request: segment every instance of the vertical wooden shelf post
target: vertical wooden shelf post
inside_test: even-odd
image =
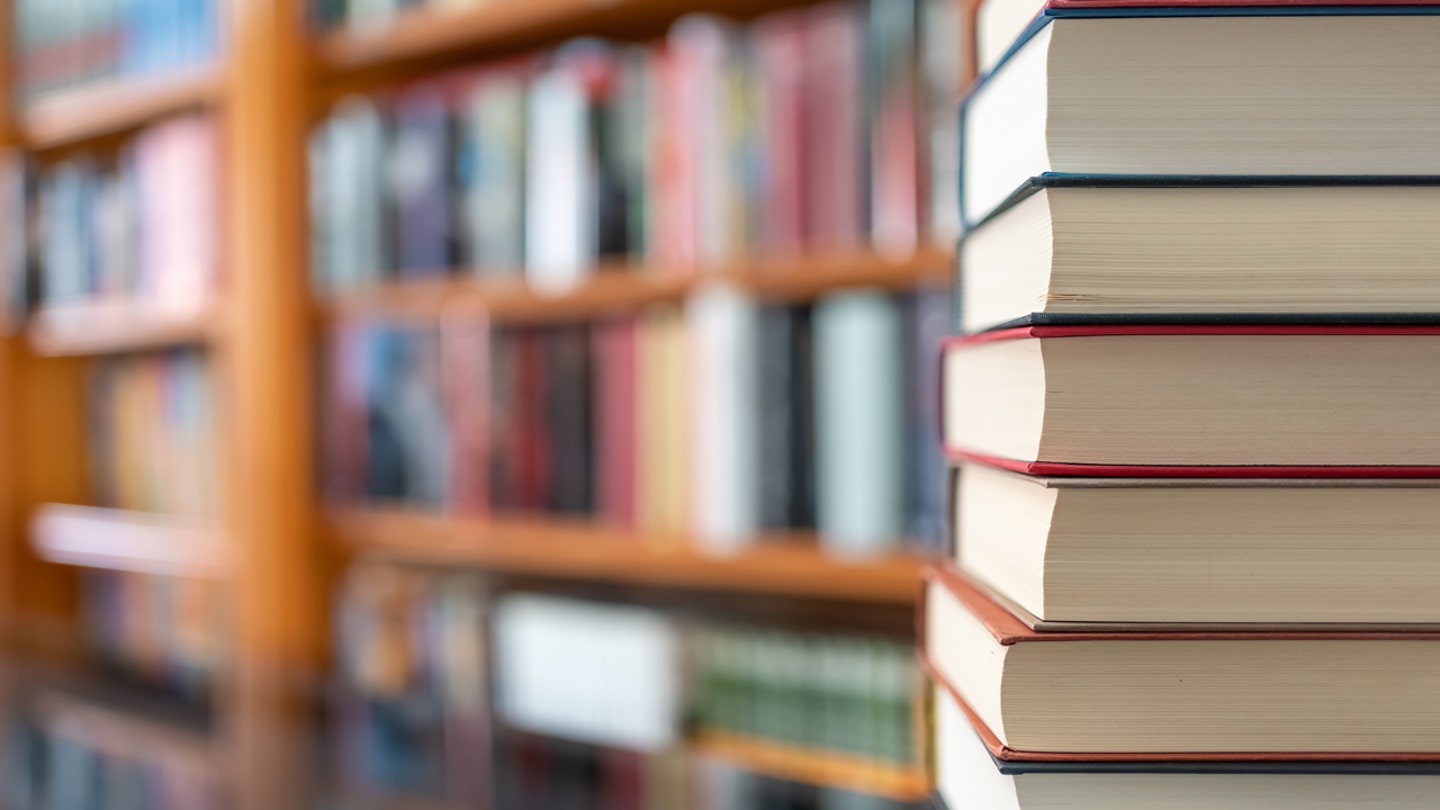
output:
[[[234,776],[239,810],[284,810],[305,807],[316,770],[310,742],[313,688],[321,665],[326,588],[314,531],[314,503],[309,425],[309,322],[305,262],[306,214],[304,198],[305,113],[304,4],[288,0],[230,0],[226,94],[228,241],[227,285],[231,340],[224,343],[224,362],[231,368],[229,399],[233,429],[229,483],[236,489],[227,521],[236,566],[233,712]]]

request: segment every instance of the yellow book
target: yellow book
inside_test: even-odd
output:
[[[647,313],[641,320],[639,365],[637,371],[638,396],[636,513],[638,526],[650,535],[665,538],[660,544],[668,546],[683,544],[689,526],[690,506],[691,449],[688,425],[691,387],[688,337],[684,317],[677,307],[665,307]]]

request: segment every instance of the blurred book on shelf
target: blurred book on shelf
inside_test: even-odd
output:
[[[25,671],[11,684],[25,696],[24,705],[16,705],[5,717],[3,783],[0,795],[6,806],[20,810],[133,810],[220,810],[231,805],[221,763],[209,739],[209,721],[202,715],[57,672]]]
[[[152,125],[127,138],[115,151],[75,153],[43,167],[15,152],[4,162],[7,256],[5,261],[7,306],[16,315],[34,306],[46,311],[98,304],[125,304],[156,315],[196,314],[209,304],[218,278],[217,137],[212,118],[191,114]]]
[[[806,305],[762,303],[728,288],[697,292],[682,311],[663,306],[590,324],[494,324],[454,317],[443,326],[355,321],[338,324],[329,337],[326,403],[325,489],[336,505],[388,501],[476,516],[538,514],[577,516],[658,538],[694,537],[705,548],[722,551],[740,548],[768,532],[817,528],[827,550],[849,555],[891,552],[907,537],[914,551],[938,551],[943,541],[943,471],[933,374],[946,318],[946,294],[932,289],[903,294],[843,293]]]
[[[338,596],[337,639],[341,683],[336,728],[342,783],[350,794],[421,796],[434,801],[455,801],[492,787],[501,807],[561,806],[539,801],[549,791],[564,791],[576,807],[695,806],[665,803],[665,796],[696,796],[702,807],[737,808],[695,766],[714,760],[751,768],[765,759],[733,752],[767,748],[790,753],[779,758],[848,762],[854,770],[872,768],[918,784],[916,677],[909,645],[888,639],[840,632],[792,631],[718,621],[697,613],[494,589],[478,577],[363,562],[348,574]],[[814,787],[794,790],[815,802]],[[495,772],[482,768],[493,750]],[[812,767],[804,773],[831,773],[838,770]]]
[[[23,105],[66,90],[105,80],[155,75],[208,62],[217,50],[219,16],[224,4],[213,0],[20,0],[14,4],[13,54],[16,81],[12,91],[15,101]]]
[[[91,505],[203,519],[217,518],[217,448],[214,385],[208,359],[197,350],[176,350],[168,353],[130,356],[100,360],[91,367],[87,389],[88,433],[86,446]]]
[[[540,290],[562,291],[610,264],[642,265],[681,275],[750,257],[871,248],[885,255],[909,256],[921,244],[947,244],[959,233],[950,182],[929,163],[953,164],[957,129],[950,123],[958,90],[959,17],[934,0],[886,0],[867,4],[836,3],[779,11],[745,23],[696,14],[678,20],[666,38],[646,45],[578,39],[547,53],[443,74],[411,85],[339,100],[313,132],[311,144],[312,271],[317,290],[335,292],[388,279],[448,273],[487,278],[524,278]]]
[[[198,705],[207,703],[215,676],[225,661],[224,630],[228,615],[227,603],[216,583],[186,578],[103,571],[85,571],[82,580],[82,619],[87,650],[101,669],[134,686]]]

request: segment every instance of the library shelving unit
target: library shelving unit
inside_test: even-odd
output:
[[[476,307],[496,320],[539,322],[587,318],[685,298],[694,282],[665,272],[602,273],[563,295],[537,295],[521,285],[472,281],[396,282],[323,300],[310,293],[305,176],[307,131],[333,99],[346,92],[396,82],[458,63],[555,43],[578,33],[650,38],[683,14],[708,9],[743,15],[797,2],[682,0],[495,0],[463,10],[405,12],[386,31],[313,34],[297,0],[216,0],[223,8],[220,52],[212,65],[144,80],[116,80],[55,95],[27,110],[0,104],[0,143],[44,155],[107,141],[179,110],[212,108],[222,126],[220,282],[212,309],[180,318],[114,305],[38,312],[23,324],[7,324],[0,360],[0,523],[4,528],[0,602],[9,650],[78,666],[78,566],[204,578],[221,584],[229,598],[228,666],[215,689],[214,720],[207,735],[172,729],[76,698],[43,695],[43,717],[97,735],[101,745],[152,744],[188,750],[198,766],[221,769],[236,809],[271,810],[305,806],[319,768],[309,732],[328,663],[330,589],[345,559],[356,555],[562,580],[585,580],[907,607],[917,594],[919,561],[901,556],[846,562],[823,556],[813,534],[794,533],[735,556],[716,558],[573,521],[499,517],[478,521],[378,508],[325,508],[315,486],[312,349],[326,326],[352,315],[381,314],[434,319],[447,307]],[[178,526],[141,515],[85,507],[83,372],[90,357],[176,345],[204,346],[216,369],[222,494],[217,527]],[[949,247],[932,246],[898,259],[863,252],[748,261],[704,271],[769,300],[802,301],[848,286],[904,289],[947,281]],[[769,774],[915,799],[926,784],[919,767],[892,767],[736,738],[695,739],[694,750]],[[0,2],[0,40],[9,48],[12,7]],[[0,62],[0,95],[12,97],[9,52]]]

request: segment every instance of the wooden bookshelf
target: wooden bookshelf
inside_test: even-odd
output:
[[[147,720],[144,714],[46,688],[37,705],[47,726],[84,737],[104,750],[172,749],[199,768],[219,770],[237,810],[299,810],[322,770],[313,759],[318,747],[301,733],[315,717],[314,683],[328,675],[331,595],[346,551],[416,563],[479,568],[521,576],[850,602],[857,612],[901,612],[916,600],[920,562],[904,555],[849,561],[823,555],[814,533],[796,532],[757,537],[757,546],[727,557],[702,554],[684,536],[661,536],[560,519],[510,517],[478,521],[381,508],[323,510],[315,491],[315,327],[356,315],[434,320],[479,309],[502,321],[529,322],[600,317],[660,303],[682,303],[701,282],[727,282],[770,301],[805,301],[848,288],[906,289],[949,281],[949,246],[925,246],[911,256],[889,257],[858,249],[792,257],[759,257],[703,269],[612,263],[576,288],[552,295],[516,282],[480,281],[461,271],[435,282],[396,281],[317,302],[309,289],[306,142],[318,108],[341,92],[559,44],[572,35],[662,36],[669,23],[690,12],[715,11],[740,17],[811,0],[493,0],[458,11],[405,11],[383,32],[309,33],[296,0],[218,0],[224,44],[213,65],[91,84],[47,97],[19,111],[0,104],[0,137],[5,145],[41,153],[40,165],[80,148],[104,151],[137,129],[170,114],[209,107],[220,110],[219,243],[227,278],[210,310],[179,315],[117,303],[89,303],[41,311],[0,352],[0,516],[8,528],[0,623],[20,630],[7,636],[8,652],[33,656],[82,625],[76,566],[226,580],[233,610],[223,638],[232,666],[214,683],[214,724],[203,731]],[[215,422],[222,464],[217,526],[181,525],[150,515],[61,504],[85,499],[84,379],[87,356],[196,344],[212,347],[222,407]],[[721,736],[697,741],[696,751],[781,777],[912,798],[922,792],[909,768]],[[9,40],[13,3],[0,3],[0,39]],[[11,65],[0,59],[0,92],[15,95]]]
[[[914,557],[899,555],[851,560],[824,555],[813,532],[794,532],[757,537],[754,546],[726,557],[697,552],[688,537],[653,535],[581,522],[552,519],[510,519],[476,520],[387,509],[340,509],[331,511],[327,524],[340,545],[382,557],[425,564],[468,565],[508,574],[710,590],[776,594],[869,603],[912,604],[918,592],[920,562]]]
[[[225,544],[213,529],[161,516],[84,506],[49,504],[38,509],[31,523],[31,546],[42,559],[65,564],[119,571],[210,578],[223,578],[228,572]]]
[[[103,300],[44,308],[32,316],[28,329],[29,343],[38,354],[49,356],[90,355],[152,349],[178,345],[207,343],[216,336],[217,322],[210,308],[198,308],[186,311],[168,311],[127,300]]]
[[[751,771],[784,780],[837,788],[881,796],[900,802],[919,801],[927,795],[929,783],[921,767],[866,758],[847,753],[802,748],[775,742],[722,733],[704,733],[690,744],[690,750],[697,755],[725,761]]]
[[[373,31],[343,29],[321,35],[313,45],[312,60],[322,73],[336,74],[366,71],[383,75],[410,64],[477,52],[502,52],[583,35],[608,35],[617,36],[660,33],[665,23],[691,12],[707,10],[742,16],[777,7],[796,4],[794,0],[634,0],[493,0],[465,9],[400,12],[389,26]]]
[[[98,81],[51,95],[27,106],[17,116],[17,136],[22,145],[31,149],[50,149],[120,132],[140,126],[164,115],[212,103],[221,97],[222,73],[212,65],[142,77]]]
[[[573,288],[558,292],[537,291],[520,279],[484,280],[456,272],[437,279],[399,281],[339,293],[320,305],[321,318],[336,320],[367,317],[432,321],[448,314],[482,310],[493,320],[511,322],[588,318],[638,309],[647,305],[678,302],[703,283],[730,284],[765,300],[808,301],[839,290],[852,288],[911,289],[921,285],[947,283],[951,270],[948,250],[925,248],[903,258],[888,258],[871,252],[851,251],[786,258],[758,258],[715,267],[687,269],[618,264],[603,265],[590,277]]]

